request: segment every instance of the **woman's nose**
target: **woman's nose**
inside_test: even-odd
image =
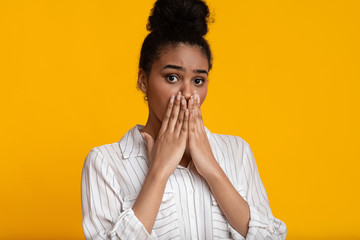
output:
[[[193,93],[193,89],[191,87],[185,86],[184,86],[182,90],[181,89],[182,94],[185,98],[187,101],[188,101]]]

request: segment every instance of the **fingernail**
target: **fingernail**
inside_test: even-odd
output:
[[[186,101],[185,102],[185,97],[183,95],[182,98],[181,104],[184,105],[185,105]]]
[[[173,103],[174,101],[175,96],[173,95],[172,94],[170,101],[170,103]]]
[[[176,98],[178,102],[180,100],[181,96],[181,92],[179,92]]]
[[[200,102],[200,97],[201,96],[197,95],[197,100],[199,104]]]
[[[186,108],[185,114],[186,118],[188,116],[189,112],[188,108],[187,110]]]

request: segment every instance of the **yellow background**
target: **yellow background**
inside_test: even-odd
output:
[[[359,139],[360,21],[360,2],[339,0],[227,1],[211,0],[208,5],[215,14],[215,22],[209,26],[210,31],[207,37],[214,53],[214,67],[211,72],[208,96],[202,108],[205,124],[212,132],[236,135],[245,139],[252,147],[261,177],[267,191],[274,216],[284,221],[288,228],[288,239],[360,239],[359,222],[360,207],[359,178]],[[136,88],[138,58],[142,42],[147,33],[144,27],[154,0],[140,1],[73,1],[5,0],[0,2],[0,97],[1,107],[0,130],[1,137],[0,198],[0,239],[83,239],[80,188],[81,171],[85,157],[92,147],[119,141],[123,134],[137,123],[146,124],[147,107],[140,92]]]

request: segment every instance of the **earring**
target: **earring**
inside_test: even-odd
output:
[[[148,98],[147,93],[144,97],[144,100],[147,101],[148,101]]]

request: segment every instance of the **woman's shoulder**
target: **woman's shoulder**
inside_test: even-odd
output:
[[[88,154],[88,158],[101,158],[113,162],[119,160],[124,160],[130,157],[139,156],[143,156],[146,149],[144,149],[142,136],[141,135],[139,129],[141,129],[142,125],[137,124],[129,130],[121,137],[119,141],[94,147],[90,151]]]
[[[119,142],[115,142],[113,143],[105,144],[94,147],[90,150],[89,154],[98,155],[99,155],[102,157],[111,156],[121,154],[120,148],[119,146]]]
[[[227,134],[215,133],[211,133],[211,138],[208,139],[213,142],[214,142],[217,147],[225,148],[226,149],[230,147],[234,150],[241,150],[246,148],[250,146],[249,145],[247,141],[241,137],[236,135]]]
[[[253,153],[249,143],[243,138],[239,136],[235,135],[228,134],[214,133],[210,133],[209,141],[213,150],[213,151],[218,152],[219,157],[222,156],[227,156],[226,159],[233,159],[231,155],[235,156],[234,160],[239,161],[239,159],[244,160],[248,159],[249,158],[253,159]]]
[[[115,143],[106,144],[94,147],[89,151],[87,155],[85,160],[85,164],[99,164],[101,161],[102,165],[104,162],[107,163],[116,161],[122,159],[122,155],[119,146],[119,142],[115,142]]]

